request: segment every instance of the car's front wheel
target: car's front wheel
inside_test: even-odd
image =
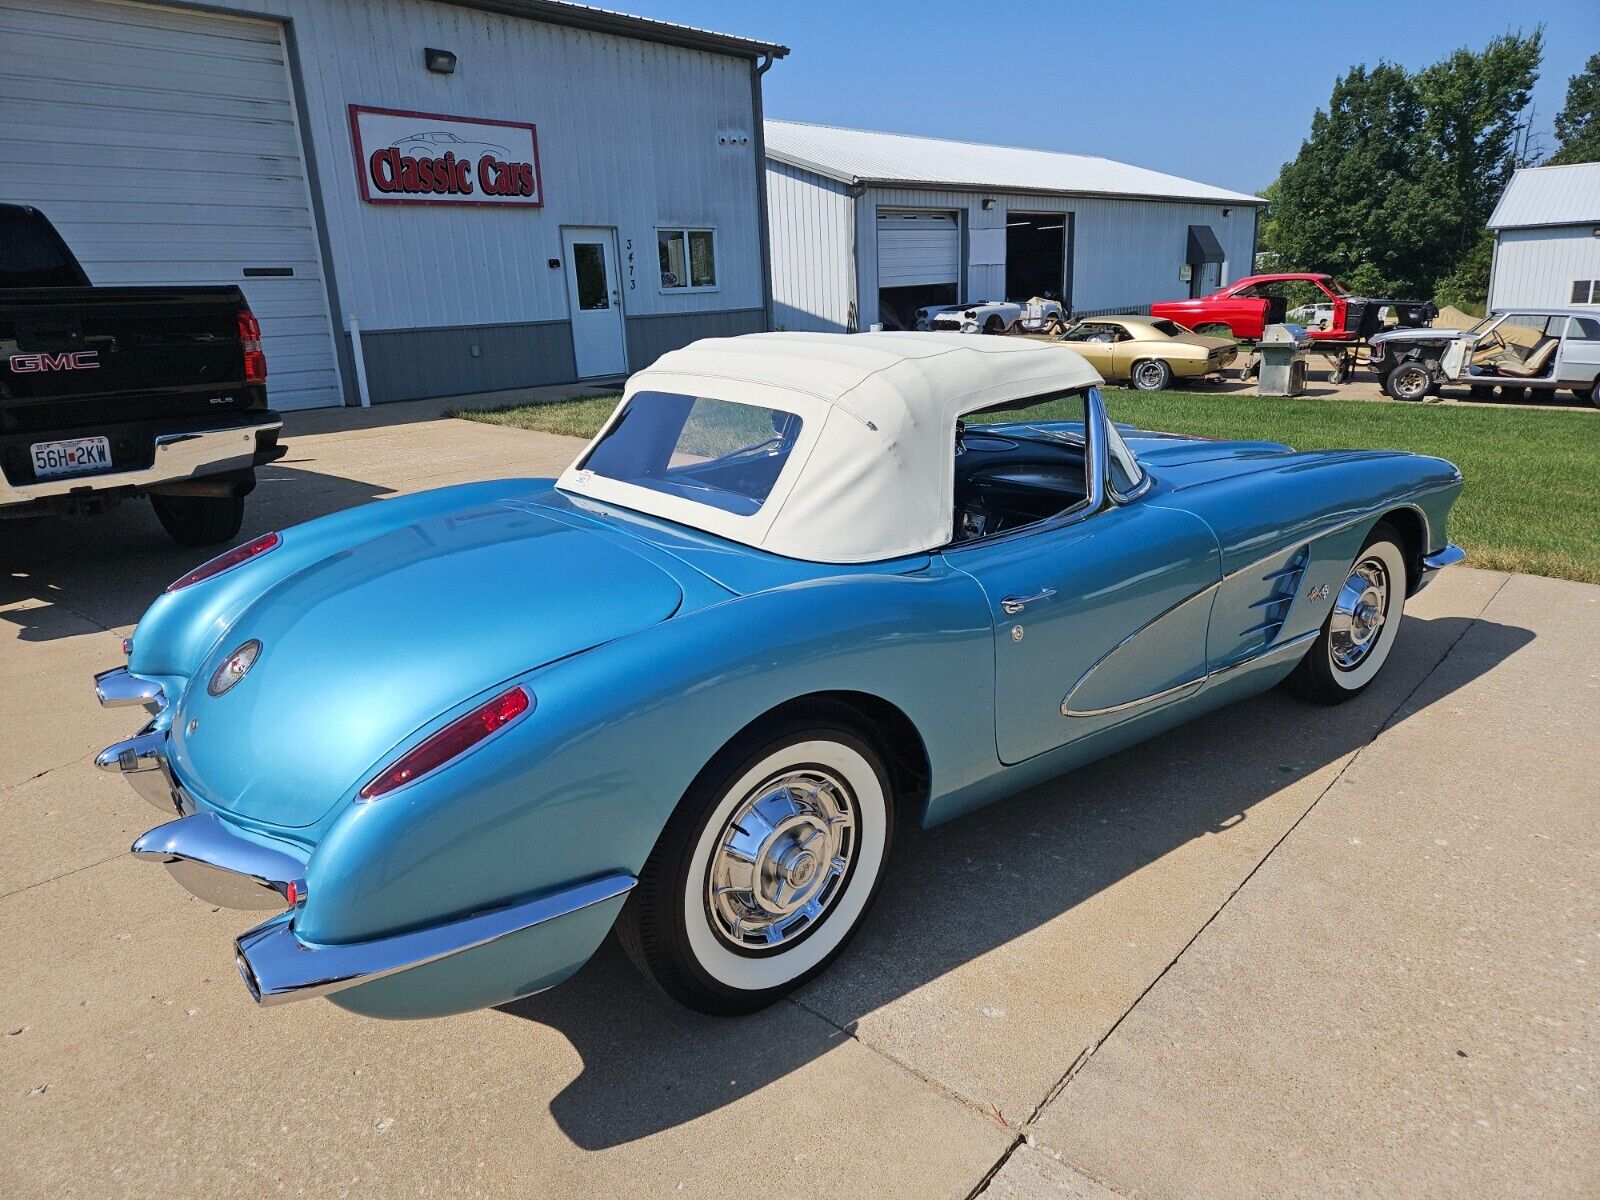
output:
[[[1170,367],[1164,360],[1152,359],[1135,363],[1129,375],[1134,389],[1145,391],[1164,390],[1172,380],[1172,372]]]
[[[1424,363],[1414,360],[1400,363],[1384,379],[1384,390],[1392,399],[1411,402],[1419,401],[1426,397],[1434,384],[1432,373]]]
[[[1406,560],[1398,534],[1387,524],[1376,525],[1354,562],[1315,641],[1285,684],[1304,699],[1325,704],[1339,704],[1356,696],[1372,682],[1388,658],[1399,630],[1409,584]]]
[[[740,736],[705,768],[674,811],[617,923],[618,938],[638,967],[670,996],[691,1008],[718,1015],[739,1015],[764,1008],[824,969],[839,954],[859,926],[877,890],[889,852],[893,822],[893,794],[880,754],[827,711],[818,709]]]

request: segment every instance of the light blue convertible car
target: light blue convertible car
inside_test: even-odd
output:
[[[1283,680],[1307,698],[1332,704],[1360,693],[1390,656],[1406,599],[1462,553],[1446,541],[1446,519],[1463,481],[1451,463],[1397,452],[1322,452],[1131,431],[1107,420],[1094,370],[1066,347],[953,334],[765,335],[697,342],[636,375],[609,423],[559,479],[492,480],[374,503],[249,541],[175,581],[139,622],[125,666],[96,677],[101,703],[145,706],[148,725],[98,758],[170,818],[133,845],[207,902],[281,910],[236,940],[237,962],[252,996],[265,1005],[317,995],[373,1017],[424,1017],[491,1005],[553,986],[578,970],[612,928],[644,972],[683,1004],[723,1014],[755,1011],[826,967],[860,925],[882,879],[897,818],[936,824]]]

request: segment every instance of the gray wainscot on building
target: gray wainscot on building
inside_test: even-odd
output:
[[[917,308],[932,304],[1041,296],[1060,300],[1076,315],[1140,311],[1156,300],[1203,295],[1252,271],[1261,198],[1102,158],[768,119],[765,128],[775,326],[795,330],[859,330],[880,322],[887,328],[909,327]]]
[[[0,200],[37,206],[59,227],[96,284],[238,283],[263,326],[271,400],[280,410],[358,402],[363,388],[374,403],[619,375],[697,337],[767,328],[761,76],[785,47],[548,0],[209,0],[204,5],[120,3],[109,0],[31,0],[0,6],[8,160]]]
[[[1517,169],[1487,224],[1495,237],[1488,301],[1492,308],[1540,308],[1593,305],[1600,312],[1600,163]]]

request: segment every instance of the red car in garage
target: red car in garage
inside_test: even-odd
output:
[[[1423,301],[1400,301],[1354,296],[1332,276],[1319,273],[1285,273],[1245,277],[1206,297],[1152,303],[1151,316],[1168,319],[1198,331],[1208,326],[1225,326],[1235,338],[1250,341],[1260,339],[1266,326],[1284,322],[1292,288],[1304,302],[1307,284],[1322,294],[1333,309],[1326,328],[1307,331],[1309,337],[1319,341],[1343,342],[1367,338],[1381,329],[1382,309],[1392,308],[1400,326],[1422,327],[1438,313],[1433,303]]]

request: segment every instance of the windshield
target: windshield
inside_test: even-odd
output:
[[[628,400],[625,409],[578,466],[583,471],[705,504],[738,515],[754,515],[765,502],[788,459],[803,424],[797,414],[754,405],[667,392],[641,391]]]

